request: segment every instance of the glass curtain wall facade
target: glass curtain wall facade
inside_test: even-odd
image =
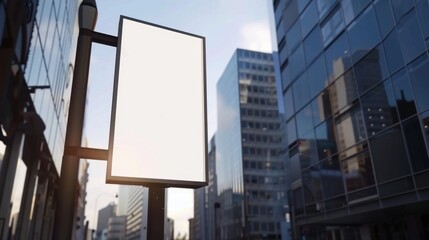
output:
[[[218,188],[220,239],[280,239],[280,223],[285,221],[286,192],[284,162],[279,153],[281,148],[281,133],[274,75],[273,59],[271,54],[238,49],[233,55],[217,85],[218,126],[216,136],[216,169]]]
[[[295,238],[304,239],[319,239],[324,236],[329,239],[429,239],[428,191],[429,161],[428,153],[429,141],[429,69],[428,47],[429,43],[429,2],[425,0],[404,1],[388,0],[273,0],[279,55],[287,137],[286,143],[289,156],[289,177]]]
[[[68,88],[74,60],[75,38],[78,32],[76,18],[78,1],[72,0],[59,1],[55,0],[34,0],[26,1],[19,0],[15,1],[0,1],[0,141],[0,239],[51,239],[55,207],[54,195],[58,179],[63,149],[68,97]]]

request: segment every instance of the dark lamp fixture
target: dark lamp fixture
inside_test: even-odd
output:
[[[79,27],[85,29],[94,30],[97,19],[98,13],[96,4],[95,0],[83,0],[79,7]]]

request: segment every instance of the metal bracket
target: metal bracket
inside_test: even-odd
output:
[[[83,159],[87,159],[102,160],[107,161],[108,159],[109,154],[109,150],[101,149],[90,148],[80,147],[70,146],[66,146],[64,150],[64,155],[75,156]]]

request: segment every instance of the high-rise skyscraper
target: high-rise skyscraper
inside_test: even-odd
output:
[[[238,49],[233,55],[217,85],[218,126],[216,136],[216,171],[219,203],[218,207],[220,234],[219,239],[279,239],[281,233],[280,224],[285,221],[286,205],[287,201],[286,192],[284,161],[280,153],[281,147],[281,134],[272,54],[270,54]]]
[[[429,239],[429,196],[428,192],[429,162],[428,150],[429,144],[428,124],[429,120],[429,58],[428,54],[429,24],[429,2],[425,0],[406,1],[388,0],[273,0],[274,6],[284,107],[287,138],[284,147],[288,155],[287,168],[289,180],[290,204],[293,217],[294,234],[297,239]]]

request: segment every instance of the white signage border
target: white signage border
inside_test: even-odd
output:
[[[109,153],[107,165],[106,182],[116,184],[139,185],[149,187],[166,187],[197,188],[208,185],[208,178],[207,109],[205,43],[204,37],[128,17],[121,16],[119,25],[115,72],[111,121],[109,143]]]

